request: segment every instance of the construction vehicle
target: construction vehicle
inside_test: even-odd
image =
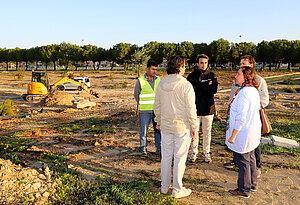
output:
[[[67,83],[71,83],[79,86],[81,91],[83,89],[90,94],[95,96],[95,97],[99,98],[99,94],[96,93],[91,90],[83,81],[79,80],[77,81],[72,79],[68,77],[65,77],[60,80],[54,84],[52,85],[49,84],[49,79],[46,72],[34,71],[32,73],[32,79],[30,84],[29,82],[27,89],[27,93],[22,96],[27,102],[39,101],[45,97],[50,93],[53,92],[58,89],[61,89],[60,85]]]

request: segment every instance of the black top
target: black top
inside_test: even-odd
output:
[[[197,68],[193,72],[188,75],[187,79],[193,86],[195,92],[196,98],[197,117],[198,116],[203,116],[215,114],[215,111],[214,94],[217,93],[218,83],[217,79],[214,73],[209,71],[211,70],[208,68],[204,71]],[[210,86],[209,84],[212,80],[212,84]]]

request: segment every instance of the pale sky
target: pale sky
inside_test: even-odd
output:
[[[129,43],[141,46],[151,41],[179,43],[183,41],[189,41],[195,43],[208,43],[221,38],[236,43],[241,42],[252,42],[256,44],[264,40],[269,41],[279,39],[300,40],[300,0],[251,0],[247,1],[229,0],[184,0],[67,0],[0,0],[0,17],[1,21],[0,48],[27,48],[64,42],[80,45],[90,44],[105,48],[109,48],[118,43]]]

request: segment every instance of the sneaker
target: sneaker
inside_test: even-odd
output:
[[[205,153],[207,154],[204,154],[204,160],[206,163],[210,163],[212,161],[211,157],[209,153]]]
[[[195,154],[193,153],[190,157],[189,161],[193,163],[195,162],[197,158],[197,154]]]
[[[161,187],[161,193],[165,195],[167,194],[170,188],[171,187],[167,188]]]
[[[260,177],[262,173],[261,168],[257,168],[257,173],[258,171],[257,176],[258,179]]]
[[[254,192],[258,191],[257,190],[256,186],[254,189],[254,187],[250,189],[250,191]]]
[[[145,151],[144,150],[141,154],[141,156],[146,157],[148,156],[147,152]]]
[[[233,196],[243,198],[248,198],[251,196],[249,195],[244,194],[237,189],[234,190],[229,190],[228,192]]]
[[[182,190],[175,192],[174,190],[172,194],[174,198],[178,199],[179,198],[187,197],[188,196],[192,193],[191,189],[183,188],[182,189]]]
[[[223,165],[225,168],[230,169],[234,168],[235,167],[239,167],[233,162],[235,161],[230,161],[232,162],[224,163]]]

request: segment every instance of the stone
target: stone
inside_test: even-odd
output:
[[[299,143],[298,145],[297,141],[291,139],[287,139],[282,137],[277,137],[279,136],[272,135],[271,138],[272,141],[275,146],[287,147],[294,148],[299,147]]]
[[[261,144],[273,144],[273,141],[271,139],[267,138],[261,137]]]

